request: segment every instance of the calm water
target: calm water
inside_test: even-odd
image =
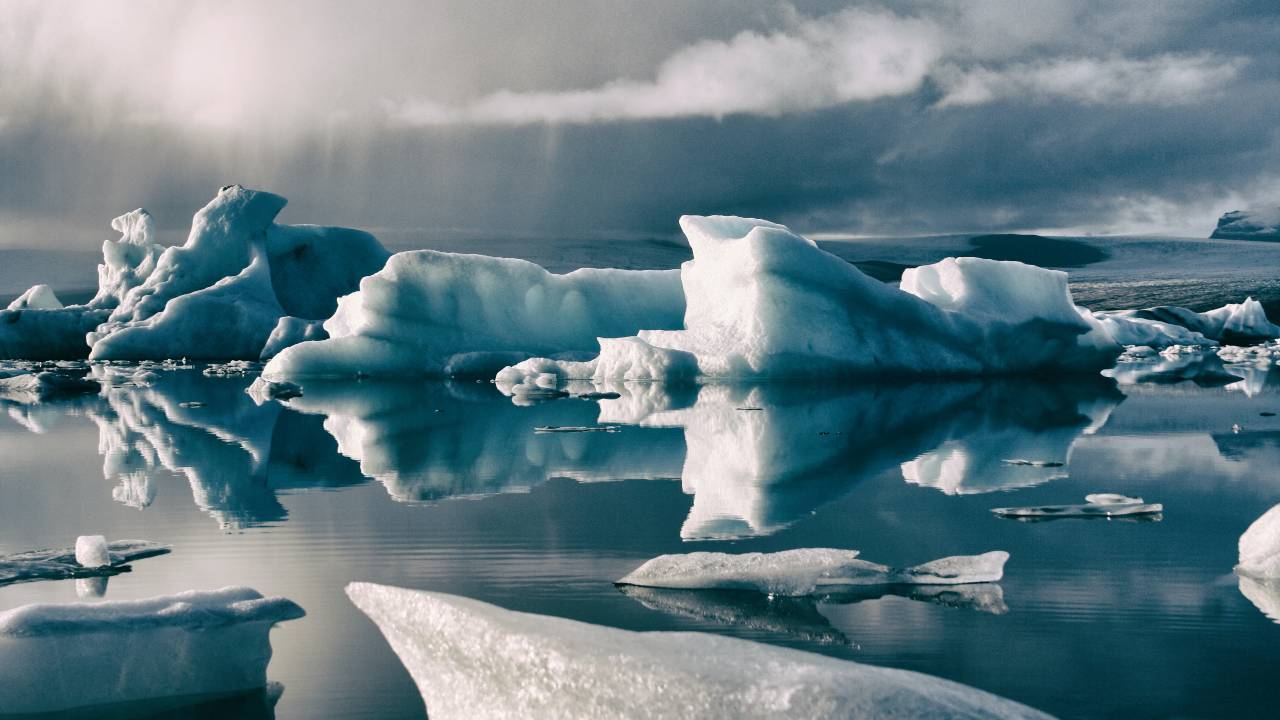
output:
[[[420,694],[374,626],[345,599],[343,584],[359,579],[461,594],[512,608],[637,630],[695,630],[720,633],[951,678],[1065,717],[1267,717],[1275,712],[1270,683],[1280,657],[1280,629],[1243,595],[1232,572],[1239,534],[1280,498],[1280,415],[1280,383],[1261,377],[1224,387],[1097,380],[859,386],[710,387],[669,394],[647,385],[624,389],[623,398],[596,402],[566,399],[521,408],[486,383],[308,385],[302,399],[258,406],[243,392],[249,378],[212,378],[184,371],[165,373],[154,388],[109,388],[103,395],[33,407],[9,402],[0,427],[0,553],[71,544],[80,533],[172,543],[172,555],[136,562],[133,572],[109,579],[107,600],[241,584],[298,601],[309,615],[275,629],[269,677],[283,686],[275,717],[423,717]],[[723,593],[619,591],[612,582],[655,554],[699,550],[766,551],[817,546],[856,548],[868,559],[898,565],[996,549],[1012,553],[1003,582],[964,595],[835,597],[830,602],[778,601]],[[1076,502],[1096,491],[1121,492],[1166,505],[1162,519],[1146,522],[1079,520],[1025,523],[994,517],[991,507]],[[73,581],[21,584],[0,588],[0,607],[77,600]],[[592,425],[600,421],[622,423],[618,433],[534,434],[536,425]],[[214,707],[209,715],[264,714],[261,697]],[[1064,467],[1011,467],[1006,457],[1056,461]]]

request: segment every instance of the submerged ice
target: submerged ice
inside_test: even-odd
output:
[[[349,598],[375,622],[414,679],[432,718],[624,718],[639,712],[651,718],[878,717],[1036,718],[1048,717],[1026,706],[954,682],[914,672],[873,666],[729,637],[690,632],[632,632],[553,617],[516,612],[458,596],[354,582],[346,587]]]

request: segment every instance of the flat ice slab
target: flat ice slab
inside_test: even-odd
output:
[[[804,548],[771,553],[753,553],[737,554],[706,552],[664,555],[651,559],[617,582],[622,585],[687,589],[725,589],[752,590],[775,595],[797,596],[849,586],[903,584],[916,585],[950,585],[999,581],[1009,556],[1005,551],[994,551],[974,556],[952,556],[907,568],[895,568],[858,559],[858,551],[822,548]]]
[[[74,578],[103,577],[124,572],[126,564],[133,561],[170,553],[168,546],[141,540],[122,540],[107,544],[102,548],[107,554],[107,561],[91,566],[79,561],[81,542],[77,542],[77,548],[48,549],[23,552],[0,557],[0,586],[13,583],[41,580],[56,580]],[[102,559],[95,555],[96,560]]]
[[[231,695],[264,687],[271,651],[267,633],[275,623],[304,616],[303,609],[285,598],[266,598],[250,588],[234,587],[211,591],[190,591],[142,600],[112,602],[26,605],[0,614],[0,708],[6,713],[44,713],[105,704],[178,697]]]
[[[1099,493],[1086,495],[1086,504],[993,508],[992,512],[1003,517],[1045,519],[1049,518],[1082,517],[1115,517],[1156,515],[1163,512],[1163,505],[1158,503],[1146,503],[1140,498],[1135,498],[1109,493]]]
[[[1027,706],[954,682],[914,672],[866,665],[796,650],[703,633],[626,631],[559,618],[516,612],[459,596],[354,582],[345,588],[350,599],[377,624],[419,687],[432,720],[491,718],[727,718],[889,718],[1042,718],[1049,717]]]

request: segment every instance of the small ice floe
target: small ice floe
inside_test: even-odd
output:
[[[111,602],[25,605],[0,614],[0,695],[5,713],[25,714],[46,713],[76,709],[87,711],[97,705],[150,701],[197,702],[196,696],[229,695],[249,692],[267,686],[266,670],[271,654],[268,632],[276,623],[304,616],[302,608],[285,598],[266,598],[248,587],[206,591],[190,591],[148,599]]]
[[[0,585],[40,580],[52,580],[113,575],[129,571],[129,562],[170,553],[169,546],[138,540],[122,540],[107,544],[103,536],[83,536],[77,539],[75,548],[37,550],[0,556]]]
[[[272,400],[287,400],[303,396],[302,388],[297,384],[287,381],[268,381],[259,375],[245,391],[258,405],[262,405]]]
[[[641,714],[648,718],[899,717],[994,718],[1047,718],[1042,712],[984,691],[921,673],[874,666],[736,638],[693,632],[633,632],[549,616],[515,612],[459,596],[354,582],[345,589],[352,602],[375,622],[414,680],[434,720],[483,717],[626,718]]]
[[[206,403],[199,401],[186,401],[178,403],[179,407],[190,409],[204,407]]]
[[[574,396],[575,398],[585,400],[594,400],[617,399],[621,398],[621,394],[617,392],[607,391],[593,391],[591,392],[585,392]]]
[[[48,371],[23,372],[0,378],[0,398],[28,404],[32,404],[60,397],[65,397],[98,392],[101,386],[96,381],[60,372]]]
[[[650,560],[619,580],[616,584],[678,589],[749,590],[779,596],[800,596],[852,586],[881,585],[951,585],[994,582],[1001,579],[1009,554],[1003,551],[994,551],[974,556],[951,556],[908,568],[896,568],[859,559],[858,551],[823,548],[804,548],[771,553],[734,554],[706,552],[663,555]]]
[[[746,629],[775,633],[822,644],[849,644],[851,640],[831,625],[827,617],[817,609],[819,605],[850,605],[893,596],[942,606],[998,615],[1009,612],[1000,585],[992,582],[960,585],[878,585],[856,586],[800,597],[769,595],[751,591],[654,588],[632,585],[618,585],[618,591],[649,609],[671,615]]]
[[[1019,466],[1025,466],[1043,468],[1048,468],[1063,467],[1064,463],[1059,461],[1055,461],[1031,459],[1011,458],[1013,459],[1003,459],[1001,462],[1008,465]]]
[[[234,360],[230,362],[210,364],[202,372],[205,376],[216,377],[243,377],[255,373],[261,372],[263,368],[263,363],[254,361],[242,360]]]
[[[582,433],[595,432],[616,433],[621,431],[620,425],[598,425],[596,426],[539,426],[534,428],[534,433]]]
[[[1158,503],[1147,503],[1141,498],[1135,498],[1113,493],[1097,493],[1086,495],[1084,504],[994,508],[992,512],[1003,517],[1028,519],[1068,518],[1150,516],[1158,515],[1163,512],[1163,505]]]

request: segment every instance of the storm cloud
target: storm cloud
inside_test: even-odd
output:
[[[219,186],[233,181],[290,196],[287,220],[361,226],[414,245],[448,234],[625,238],[672,234],[678,214],[723,212],[769,217],[813,233],[911,234],[1001,230],[1207,234],[1219,212],[1279,199],[1280,13],[1271,3],[918,1],[863,3],[704,0],[692,3],[566,2],[383,2],[366,9],[335,2],[16,2],[0,4],[0,246],[92,247],[114,214],[145,205],[175,234]]]

